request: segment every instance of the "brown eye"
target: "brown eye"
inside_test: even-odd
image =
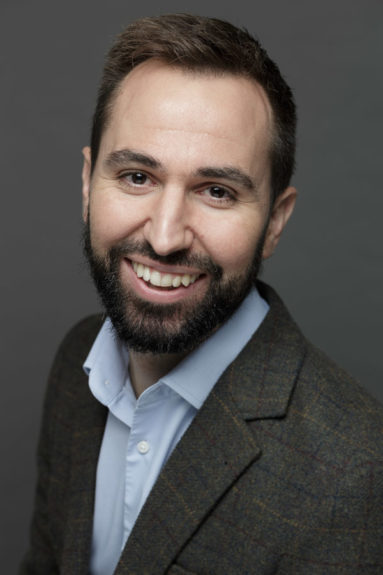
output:
[[[199,188],[198,193],[205,203],[215,208],[228,208],[234,205],[237,201],[236,197],[235,192],[226,187],[219,185],[211,185],[207,184]]]
[[[223,188],[219,186],[213,186],[209,188],[210,196],[216,199],[221,199],[223,198],[227,195],[227,191]]]
[[[144,173],[140,172],[133,172],[135,173],[128,174],[125,176],[132,184],[137,185],[143,185],[148,182],[147,181],[148,177]]]

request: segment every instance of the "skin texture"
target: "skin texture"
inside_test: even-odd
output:
[[[90,148],[84,148],[83,187],[83,217],[86,222],[90,218],[90,239],[95,255],[107,261],[109,251],[126,240],[149,244],[162,259],[161,263],[146,255],[130,253],[128,259],[122,258],[119,271],[121,284],[142,300],[165,305],[174,302],[190,310],[202,300],[212,281],[212,274],[199,266],[198,261],[209,260],[222,270],[222,282],[243,281],[253,262],[256,247],[264,234],[263,258],[269,257],[275,249],[295,203],[296,191],[291,186],[281,194],[271,209],[269,148],[272,130],[272,111],[262,88],[254,82],[242,77],[229,75],[191,74],[155,60],[149,60],[135,68],[122,82],[102,139],[98,158],[92,174]],[[131,357],[137,394],[181,360],[182,355],[142,357],[140,353],[132,353]],[[138,279],[132,270],[131,261],[145,264],[163,273],[197,274],[198,280],[189,287],[176,290],[163,290]],[[194,264],[173,264],[165,258],[178,252],[197,257]],[[180,320],[179,313],[172,323],[168,322],[167,329],[175,329],[174,323]]]

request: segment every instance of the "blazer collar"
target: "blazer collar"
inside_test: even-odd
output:
[[[247,420],[274,417],[280,417],[286,414],[290,399],[306,353],[306,341],[281,300],[273,289],[262,282],[258,282],[258,288],[261,294],[270,305],[270,310],[254,336],[228,369],[225,375],[234,400],[243,418]]]

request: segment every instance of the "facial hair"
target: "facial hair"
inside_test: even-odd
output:
[[[178,251],[166,256],[159,256],[147,241],[124,240],[111,248],[106,257],[97,256],[92,246],[89,216],[83,234],[83,247],[98,294],[119,338],[132,350],[143,353],[162,354],[190,352],[195,348],[232,315],[249,292],[261,268],[263,246],[266,232],[266,225],[257,244],[252,262],[246,271],[227,279],[223,277],[223,269],[208,256],[197,254],[192,254],[187,250]],[[210,283],[206,292],[202,299],[190,298],[175,303],[161,304],[147,301],[140,298],[127,286],[122,284],[120,276],[120,266],[123,259],[135,254],[147,257],[163,264],[197,268],[210,277]]]

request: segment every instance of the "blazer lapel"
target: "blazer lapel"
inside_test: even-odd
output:
[[[222,496],[249,466],[261,455],[261,450],[245,421],[275,417],[283,417],[286,413],[297,376],[305,354],[304,339],[276,294],[261,283],[261,288],[270,304],[270,310],[265,320],[253,338],[219,380],[160,474],[140,514],[124,549],[115,574],[159,575],[166,572],[189,539],[212,510]]]

